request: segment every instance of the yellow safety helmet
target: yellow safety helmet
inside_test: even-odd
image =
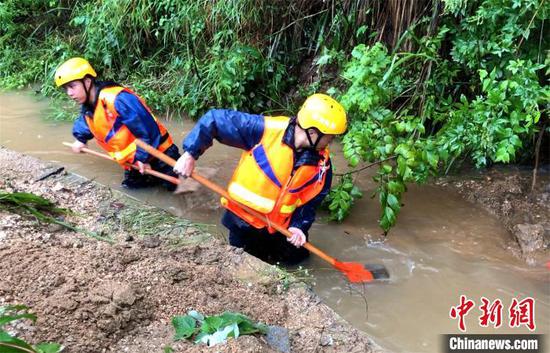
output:
[[[62,64],[58,67],[55,73],[55,82],[57,87],[63,86],[65,84],[75,80],[79,80],[83,79],[88,75],[93,77],[97,77],[96,72],[87,60],[83,58],[76,57],[68,60]]]
[[[313,128],[317,128],[321,133],[331,135],[338,135],[344,133],[347,127],[347,122],[346,113],[341,104],[329,96],[324,94],[314,94],[307,98],[297,115],[297,120],[300,126],[304,129]]]

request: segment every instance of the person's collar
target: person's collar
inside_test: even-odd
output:
[[[81,113],[86,115],[93,116],[94,111],[97,104],[97,101],[99,97],[100,92],[103,88],[115,86],[118,86],[118,84],[112,81],[97,81],[97,79],[94,83],[95,97],[94,101],[92,104],[86,103],[81,105]]]
[[[294,137],[296,129],[296,118],[291,118],[288,126],[287,127],[283,136],[283,142],[287,145],[292,148],[295,154],[295,168],[304,165],[317,165],[322,156],[321,152],[310,149],[302,149],[299,151],[297,151],[294,145]]]
[[[294,118],[290,118],[290,121],[287,127],[283,136],[283,142],[294,150],[296,150],[296,149],[294,145],[294,139],[296,123],[296,119]]]

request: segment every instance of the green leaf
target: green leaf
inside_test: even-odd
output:
[[[247,317],[239,313],[236,313],[227,311],[225,312],[219,316],[223,321],[223,326],[234,323],[239,323],[244,321],[249,320]]]
[[[346,215],[344,210],[340,208],[338,208],[335,215],[334,214],[333,219],[339,222],[340,222],[345,218],[345,214]]]
[[[0,347],[2,347],[2,351],[0,352],[10,352],[8,346],[6,345],[2,345],[2,343],[11,344],[9,345],[14,346],[24,348],[28,350],[33,350],[32,346],[29,345],[29,344],[22,340],[12,336],[5,331],[1,330],[0,331]],[[16,349],[15,352],[20,353],[21,351],[20,349]],[[4,349],[8,349],[7,351]]]
[[[11,311],[15,312],[20,311],[28,311],[29,309],[30,308],[24,305],[7,305],[5,306],[1,306],[0,309],[0,316],[4,315],[6,313]],[[10,193],[0,193],[0,199],[4,199],[6,197],[10,198],[9,197]]]
[[[482,69],[483,70],[479,70],[479,76],[482,81],[485,77],[487,77],[488,74],[487,71]]]
[[[172,323],[174,327],[176,332],[174,338],[175,342],[182,339],[186,339],[190,337],[195,333],[196,329],[196,320],[188,314],[184,316],[176,316],[172,318]]]
[[[348,204],[344,199],[340,198],[339,203],[340,208],[344,210],[346,210],[348,208]]]
[[[365,34],[368,28],[368,26],[364,25],[362,26],[360,26],[356,31],[356,37],[359,37]]]
[[[396,219],[395,213],[392,208],[388,207],[385,207],[384,212],[386,216],[391,224],[392,226],[395,222],[395,218]]]
[[[434,169],[437,168],[438,164],[439,158],[437,154],[431,152],[427,152],[427,160],[428,162]]]
[[[409,181],[413,180],[413,173],[411,168],[407,166],[405,169],[405,171],[402,177],[403,177],[403,181]]]
[[[398,122],[395,126],[397,132],[400,133],[404,131],[405,131],[405,124],[402,122]]]
[[[220,327],[224,326],[224,321],[221,317],[217,316],[208,316],[210,317],[206,317],[202,326],[201,329],[202,332],[206,332],[211,334],[217,331]]]
[[[506,147],[500,147],[497,151],[495,161],[499,162],[509,162],[510,158]]]
[[[385,205],[387,201],[386,202],[387,198],[387,191],[386,193],[383,189],[381,192],[380,190],[379,197],[379,201],[381,205]]]
[[[383,215],[379,221],[380,227],[385,231],[389,230],[390,227],[391,229],[391,225],[392,225],[385,214],[383,214]]]
[[[395,195],[391,194],[388,194],[387,199],[387,203],[394,211],[398,211],[400,208],[399,200],[398,199]]]
[[[364,195],[363,194],[358,187],[354,186],[353,187],[350,192],[350,195],[355,199],[360,198]]]
[[[390,181],[388,184],[388,188],[389,192],[396,194],[399,194],[404,192],[405,190],[403,183],[396,181]]]
[[[38,353],[56,353],[60,352],[63,347],[59,344],[55,343],[41,343],[35,346],[35,348]]]
[[[5,353],[25,353],[30,351],[26,350],[20,348],[16,348],[17,346],[17,345],[10,343],[9,346],[0,342],[0,352]]]
[[[0,316],[0,327],[6,324],[7,323],[21,319],[29,319],[33,321],[36,321],[36,315],[29,313],[22,313],[24,314],[10,315],[6,315]]]
[[[234,323],[217,330],[211,334],[207,334],[200,336],[200,341],[198,337],[195,343],[204,343],[209,346],[213,346],[222,343],[226,341],[228,337],[239,337],[239,329],[237,323]]]
[[[352,199],[348,192],[347,192],[343,190],[340,191],[340,196],[342,200],[349,201]]]
[[[346,182],[342,185],[343,189],[348,190],[352,188],[353,188],[353,183],[351,182]]]
[[[398,174],[403,177],[405,174],[407,166],[406,160],[403,157],[399,156],[397,160],[398,167],[397,170]]]

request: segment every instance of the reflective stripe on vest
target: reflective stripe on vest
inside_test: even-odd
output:
[[[280,212],[285,214],[289,214],[293,213],[295,209],[301,205],[301,201],[299,198],[296,203],[292,205],[282,205],[280,211]]]
[[[236,183],[230,183],[228,190],[229,194],[233,196],[234,199],[236,199],[234,195],[239,195],[238,200],[243,204],[263,213],[267,213],[271,211],[275,205],[275,201],[257,194],[240,185]]]
[[[134,155],[137,147],[134,143],[130,143],[125,149],[121,151],[109,152],[109,153],[114,159],[118,161],[123,160],[128,156],[130,155]]]
[[[318,165],[305,165],[294,170],[294,150],[283,142],[283,138],[290,119],[286,117],[264,117],[264,133],[260,143],[242,154],[239,164],[233,175],[228,187],[228,192],[232,199],[266,215],[270,221],[287,227],[291,217],[296,208],[306,203],[321,192],[324,185],[329,155],[327,149],[320,152],[322,158]],[[270,233],[275,231],[270,226],[241,210],[232,203],[222,198],[222,205],[255,227],[260,228],[267,226]]]

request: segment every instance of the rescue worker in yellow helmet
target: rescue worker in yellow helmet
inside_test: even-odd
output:
[[[306,258],[310,253],[302,247],[308,237],[308,231],[315,218],[315,210],[330,190],[332,175],[328,146],[333,139],[346,131],[347,123],[345,110],[336,100],[324,94],[314,94],[307,99],[295,117],[255,115],[231,110],[213,110],[204,115],[184,140],[183,147],[185,152],[175,165],[174,172],[184,176],[191,176],[197,159],[212,145],[214,139],[224,144],[243,149],[243,153],[227,189],[232,199],[264,214],[270,221],[287,227],[293,235],[290,239],[274,230],[270,225],[242,211],[227,199],[222,199],[222,205],[227,209],[221,221],[229,230],[229,241],[231,245],[242,248],[249,253],[265,261],[272,263],[296,264]]]
[[[132,189],[149,186],[159,183],[171,191],[176,188],[173,184],[152,177],[143,173],[146,168],[151,168],[160,172],[175,176],[171,167],[161,161],[151,158],[148,153],[137,147],[133,141],[139,138],[176,159],[180,157],[178,149],[167,130],[155,117],[144,101],[129,89],[113,82],[96,80],[97,74],[88,61],[82,58],[72,58],[60,65],[56,70],[54,79],[57,87],[63,87],[69,97],[81,105],[80,115],[74,123],[72,132],[75,139],[71,149],[78,154],[90,139],[95,138],[98,145],[111,155],[116,161],[123,165],[127,162],[139,166],[139,171],[125,167],[124,179],[121,183],[123,187]]]

